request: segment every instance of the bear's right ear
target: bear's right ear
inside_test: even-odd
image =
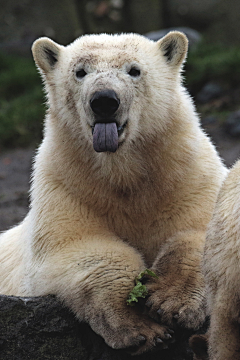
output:
[[[63,47],[50,39],[46,37],[42,37],[44,38],[40,38],[33,43],[32,50],[33,55],[35,62],[40,69],[46,74],[50,71],[54,69],[59,59],[59,55],[61,50]]]

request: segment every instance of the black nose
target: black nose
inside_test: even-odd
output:
[[[115,91],[108,89],[104,90],[95,92],[90,101],[90,104],[91,108],[95,114],[103,118],[108,118],[114,114],[117,110],[119,106],[120,102]]]

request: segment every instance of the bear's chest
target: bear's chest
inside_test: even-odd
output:
[[[142,210],[138,212],[134,212],[120,211],[116,212],[110,211],[107,215],[107,225],[109,229],[125,242],[137,249],[143,256],[148,266],[151,266],[157,255],[161,247],[165,242],[167,238],[171,236],[176,230],[170,214],[153,206],[152,210],[148,209],[146,211]]]

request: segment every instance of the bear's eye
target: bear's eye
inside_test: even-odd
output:
[[[83,69],[78,69],[80,70],[76,71],[76,77],[79,79],[83,79],[81,78],[85,77],[86,73],[87,74],[85,70]]]
[[[140,72],[141,73],[139,69],[135,67],[133,67],[129,70],[128,74],[133,77],[137,77],[140,76]]]

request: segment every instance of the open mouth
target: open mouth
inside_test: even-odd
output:
[[[114,152],[118,149],[119,143],[119,138],[122,134],[127,124],[127,120],[123,125],[118,126],[116,122],[96,122],[93,127],[92,125],[93,143],[93,147],[96,152]]]

